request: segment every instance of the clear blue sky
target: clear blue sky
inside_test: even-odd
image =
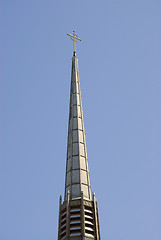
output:
[[[0,201],[1,217],[0,240],[53,240],[57,239],[59,196],[64,194],[64,185],[67,137],[70,85],[71,63],[73,46],[71,40],[65,35],[75,30],[83,41],[77,44],[77,55],[79,59],[79,66],[86,134],[90,174],[92,189],[96,194],[98,202],[101,232],[102,240],[161,240],[161,0],[108,0],[104,1],[38,0],[0,0],[1,15],[1,74],[1,146],[1,197]]]

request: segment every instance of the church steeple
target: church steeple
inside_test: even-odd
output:
[[[78,59],[76,56],[75,51],[72,60],[71,86],[70,95],[70,106],[68,132],[67,160],[66,172],[65,191],[65,199],[67,199],[67,192],[70,191],[70,198],[73,199],[81,196],[81,192],[83,192],[83,196],[88,199],[91,199],[91,191],[89,175],[88,164],[85,133],[83,114],[81,94],[79,75],[78,64]]]
[[[100,235],[98,215],[97,202],[94,193],[91,197],[91,190],[89,174],[88,165],[86,142],[84,124],[82,104],[81,95],[79,75],[78,64],[78,59],[76,55],[75,48],[75,41],[80,40],[73,30],[73,34],[68,34],[74,42],[74,52],[72,60],[71,86],[70,95],[70,108],[69,112],[68,135],[67,154],[66,171],[65,188],[64,201],[62,204],[62,199],[60,196],[59,216],[58,240],[100,240]]]

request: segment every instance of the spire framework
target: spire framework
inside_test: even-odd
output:
[[[91,199],[91,191],[89,174],[88,165],[87,153],[85,133],[84,124],[82,104],[81,95],[79,75],[78,66],[78,58],[74,55],[72,59],[72,68],[71,81],[70,102],[69,123],[68,130],[68,134],[67,157],[66,175],[65,188],[65,201],[67,198],[67,194],[69,190],[70,194],[70,198],[73,199],[81,196],[81,192],[83,192],[83,196],[88,199]]]
[[[59,212],[59,219],[58,236],[58,240],[100,240],[100,235],[97,203],[94,193],[91,198],[91,191],[88,164],[86,143],[85,134],[83,114],[81,95],[79,75],[78,66],[78,59],[75,52],[72,61],[71,87],[70,94],[70,107],[69,114],[68,133],[67,156],[66,169],[65,188],[64,201],[62,204],[62,199],[60,195]]]

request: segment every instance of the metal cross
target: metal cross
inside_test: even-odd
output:
[[[74,42],[74,53],[75,51],[75,42],[79,41],[77,40],[82,41],[79,37],[78,39],[78,35],[74,32],[76,31],[74,29],[72,34],[68,34],[67,32],[68,37],[69,35],[70,37]]]

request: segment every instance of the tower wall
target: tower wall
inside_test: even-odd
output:
[[[88,200],[83,198],[83,193],[81,197],[82,198],[74,199],[70,199],[70,195],[68,192],[68,199],[62,204],[60,200],[59,213],[59,223],[58,240],[91,240],[95,239],[96,240],[100,240],[100,235],[99,224],[98,213],[97,202],[94,195],[92,200]]]

